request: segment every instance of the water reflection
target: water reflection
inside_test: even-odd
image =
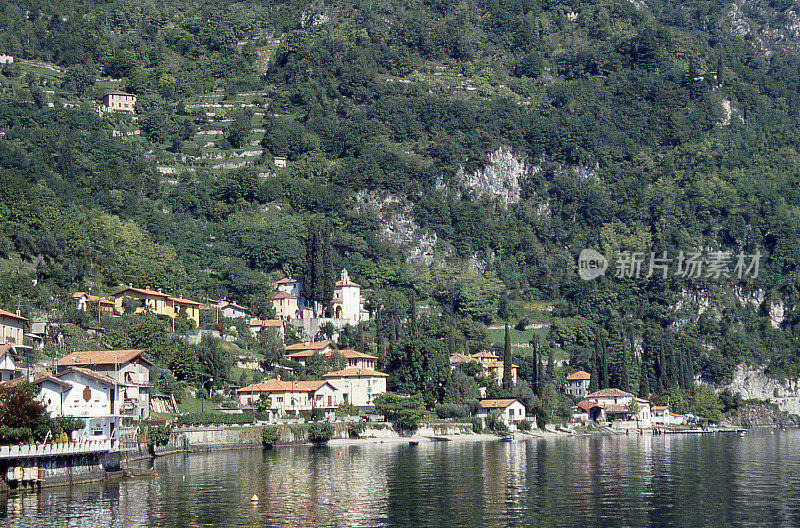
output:
[[[424,444],[414,447],[403,444],[364,444],[325,448],[281,448],[269,451],[248,450],[169,457],[156,460],[157,476],[7,496],[0,500],[0,526],[39,527],[159,527],[168,528],[208,526],[305,527],[415,527],[428,526],[501,527],[722,526],[743,527],[762,526],[779,527],[800,526],[799,432],[776,433],[768,430],[749,434],[744,438],[729,436],[594,437],[535,440],[511,443],[462,441]],[[253,506],[249,498],[255,493],[261,500]]]

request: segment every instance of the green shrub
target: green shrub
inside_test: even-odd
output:
[[[532,428],[532,424],[530,421],[524,420],[516,423],[518,429],[522,431],[530,431]]]
[[[501,419],[501,410],[496,409],[489,412],[487,419],[487,426],[492,432],[499,433],[504,433],[508,431],[508,429]]]
[[[154,447],[165,446],[169,441],[171,433],[171,427],[164,425],[166,426],[152,426],[147,428],[146,435],[146,441],[152,452]]]
[[[435,410],[437,417],[441,419],[464,418],[470,416],[470,410],[469,405],[465,404],[443,403],[435,406]]]
[[[330,440],[333,436],[334,431],[332,423],[324,422],[315,422],[310,425],[308,431],[309,437],[309,441],[315,444],[323,444]]]
[[[477,434],[481,434],[483,431],[482,422],[480,418],[475,417],[471,420],[473,432]]]
[[[231,414],[217,412],[192,413],[188,413],[181,415],[178,419],[181,424],[190,426],[207,425],[240,425],[251,424],[257,421],[266,420],[270,417],[268,413],[253,413]]]
[[[266,426],[262,428],[262,442],[265,447],[271,447],[277,443],[280,439],[280,432],[278,426]]]
[[[548,422],[548,416],[546,411],[542,407],[537,405],[532,410],[532,414],[536,417],[537,424],[540,429],[544,430]]]
[[[360,422],[349,422],[347,428],[349,438],[359,438],[361,434],[363,434],[366,429],[366,422],[358,421]]]

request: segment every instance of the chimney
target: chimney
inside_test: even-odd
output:
[[[275,378],[277,381],[281,381],[281,377],[280,374],[276,374],[276,378]]]
[[[16,315],[19,317],[21,317],[21,311],[18,307],[16,310]]]

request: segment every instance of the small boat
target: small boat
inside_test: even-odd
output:
[[[746,431],[742,430],[738,432],[739,436],[740,437],[744,437],[746,435]]]
[[[508,435],[503,435],[500,439],[501,442],[512,442],[514,439],[514,435],[512,434],[506,434]]]
[[[419,441],[414,440],[410,440],[412,441],[409,441],[409,445],[412,446],[417,446],[419,445]]]

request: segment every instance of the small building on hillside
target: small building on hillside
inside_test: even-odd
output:
[[[285,322],[279,319],[269,320],[261,320],[253,318],[248,325],[248,329],[253,337],[257,338],[264,329],[270,329],[275,331],[277,336],[281,343],[285,343]]]
[[[339,404],[336,387],[327,381],[282,381],[278,379],[269,379],[236,390],[240,405],[245,406],[254,406],[260,401],[264,402],[266,408],[274,412],[279,416],[296,415],[300,412],[321,408],[327,413],[332,413]]]
[[[76,310],[81,311],[86,311],[89,305],[99,306],[101,313],[112,314],[114,313],[114,308],[115,304],[113,300],[105,299],[98,296],[92,295],[86,292],[76,292],[71,294],[71,296],[74,300]]]
[[[500,414],[499,418],[506,426],[510,426],[514,423],[526,420],[526,410],[524,405],[515,398],[488,398],[479,400],[480,407],[477,416],[483,419],[487,419],[490,412],[494,410],[499,410]]]
[[[352,323],[356,323],[369,320],[369,312],[364,308],[360,285],[350,280],[349,274],[346,269],[342,269],[339,281],[336,282],[333,294],[332,306],[333,310],[333,317],[337,319],[343,319]]]
[[[221,315],[227,318],[248,318],[248,312],[247,308],[240,305],[236,303],[225,301],[221,301],[219,306]]]
[[[114,112],[135,113],[136,95],[124,92],[110,92],[103,96],[99,110],[101,114],[109,112]]]
[[[149,418],[149,397],[152,387],[150,383],[150,367],[154,366],[153,362],[143,355],[144,350],[136,349],[126,350],[107,350],[74,352],[56,361],[56,376],[70,367],[78,367],[87,369],[109,377],[123,387],[120,392],[120,414],[131,420],[140,420]]]
[[[270,298],[277,318],[288,321],[294,319],[299,319],[303,317],[303,313],[301,307],[300,298],[292,294],[283,291],[279,291]]]
[[[201,303],[185,298],[172,296],[160,290],[155,291],[148,288],[135,288],[130,284],[120,288],[113,294],[116,313],[125,314],[125,304],[134,306],[134,313],[148,312],[173,318],[181,315],[193,323],[195,327],[199,327],[199,315]]]
[[[357,407],[362,411],[369,411],[374,410],[374,398],[386,392],[386,382],[388,374],[360,367],[349,367],[344,369],[327,373],[323,377],[337,388],[340,403],[349,404]]]
[[[479,363],[485,369],[488,376],[494,376],[498,382],[502,382],[504,371],[504,363],[498,355],[488,351],[484,351],[482,352],[471,355],[471,359]],[[512,363],[512,381],[515,386],[517,381],[518,365]]]
[[[16,345],[20,346],[24,345],[24,330],[27,323],[28,319],[20,315],[18,310],[16,314],[0,309],[0,344]]]
[[[0,64],[13,64],[14,62],[14,58],[11,54],[0,53]]]
[[[322,341],[316,342],[304,341],[304,342],[291,345],[285,347],[286,356],[287,358],[305,365],[307,359],[315,354],[328,355],[334,350],[333,347],[329,341]]]
[[[10,381],[20,376],[20,372],[18,371],[17,364],[16,351],[12,345],[0,345],[0,382]]]
[[[566,394],[578,398],[584,398],[588,395],[590,382],[591,378],[591,374],[581,370],[567,375],[566,377],[565,390]]]
[[[651,403],[647,400],[636,397],[632,394],[615,388],[607,388],[587,395],[585,402],[579,402],[578,407],[586,411],[588,419],[594,421],[635,421],[644,427],[649,427],[652,422]],[[631,413],[631,403],[635,400],[639,411],[635,415]]]

